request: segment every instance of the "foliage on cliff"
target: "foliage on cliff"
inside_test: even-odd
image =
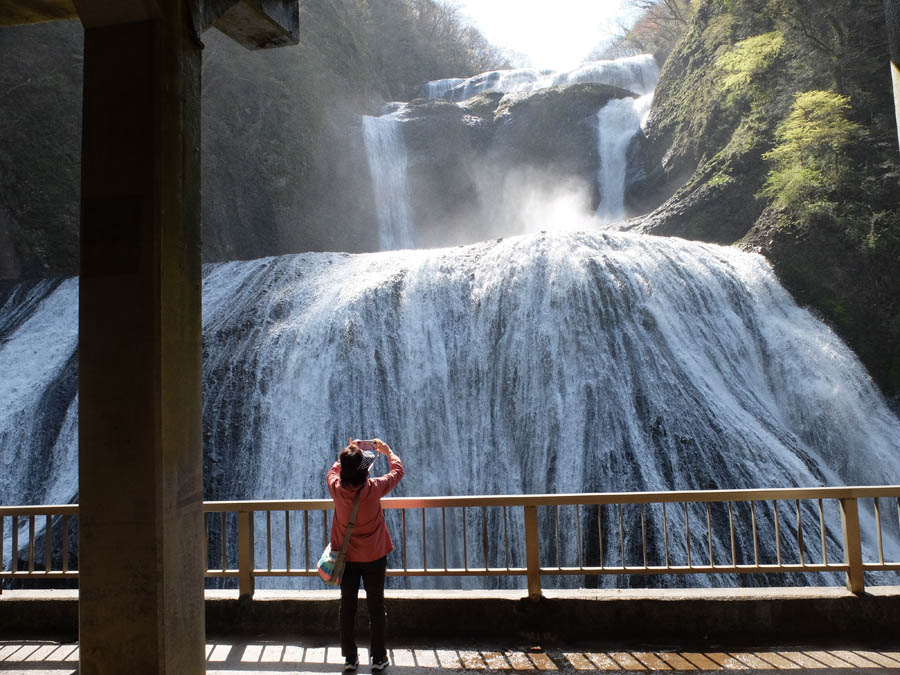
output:
[[[896,188],[900,171],[882,3],[878,0],[693,0],[688,28],[663,67],[645,140],[644,170],[657,181],[647,186],[662,205],[645,219],[644,230],[751,247],[769,257],[781,279],[799,300],[820,311],[851,344],[887,393],[900,392],[900,291],[895,278],[900,265],[900,194]]]
[[[835,93],[815,90],[798,94],[788,116],[776,129],[776,146],[762,157],[775,165],[769,172],[762,194],[772,199],[774,205],[802,211],[810,205],[823,201],[847,188],[847,181],[855,173],[850,170],[849,148],[862,140],[865,133],[862,126],[847,119],[846,115],[850,107],[849,98]]]

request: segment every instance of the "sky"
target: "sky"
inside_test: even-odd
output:
[[[626,0],[458,0],[461,9],[494,45],[525,55],[530,61],[529,65],[539,68],[566,69],[578,64],[598,44],[618,32],[619,23],[634,15]]]

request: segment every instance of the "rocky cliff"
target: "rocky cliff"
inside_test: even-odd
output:
[[[696,5],[689,27],[663,66],[647,128],[631,149],[635,177],[631,189],[651,213],[629,225],[647,232],[743,246],[762,252],[772,263],[778,275],[797,300],[814,308],[851,344],[886,393],[896,396],[900,390],[900,203],[898,154],[882,2],[831,0],[813,3],[802,0],[703,0]],[[818,102],[804,109],[807,98]]]
[[[78,22],[54,22],[12,29],[0,29],[0,137],[0,279],[42,276],[47,273],[72,273],[77,269],[80,163],[82,56],[82,29]]]

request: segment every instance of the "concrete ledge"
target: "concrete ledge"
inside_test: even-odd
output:
[[[63,640],[77,640],[78,612],[78,590],[5,590],[0,596],[0,635],[13,637],[30,636],[50,636]]]
[[[390,591],[386,594],[390,630],[393,634],[466,638],[471,639],[518,636],[528,639],[556,640],[636,639],[649,642],[714,640],[733,643],[796,640],[822,642],[851,639],[866,642],[896,640],[900,631],[900,587],[879,587],[857,597],[841,588],[768,589],[622,590],[545,591],[543,599],[530,602],[521,591]],[[258,591],[252,601],[239,601],[235,591],[206,591],[206,625],[208,634],[334,635],[338,624],[339,591]],[[77,591],[8,591],[0,595],[0,634],[77,636]],[[359,619],[363,627],[367,622],[365,601],[361,601]]]

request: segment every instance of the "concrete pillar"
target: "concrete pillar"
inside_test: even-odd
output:
[[[202,510],[200,199],[200,48],[191,37],[189,14],[183,0],[75,0],[85,27],[82,171],[79,384],[79,544],[80,594],[79,620],[81,675],[130,672],[182,675],[204,672],[204,528]],[[118,14],[104,21],[107,9]]]

